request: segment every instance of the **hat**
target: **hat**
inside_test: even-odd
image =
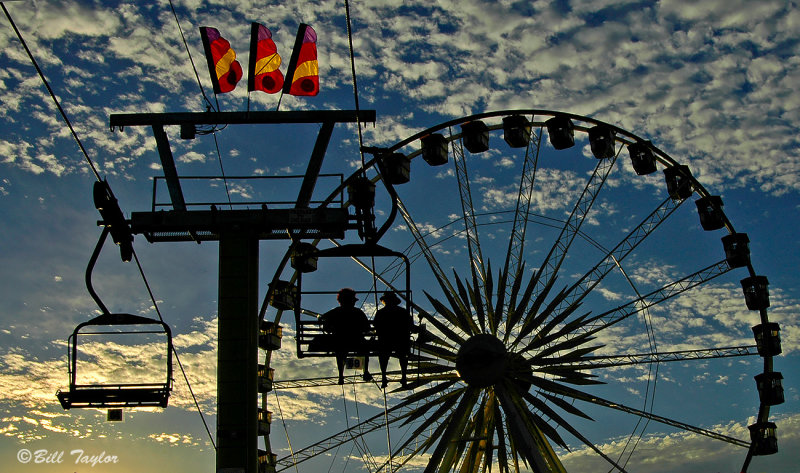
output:
[[[381,296],[380,300],[388,304],[399,304],[401,301],[399,297],[393,292],[389,291],[391,292],[386,292]]]
[[[341,300],[342,299],[359,300],[356,296],[356,291],[351,288],[344,288],[340,289],[337,295],[337,299]]]

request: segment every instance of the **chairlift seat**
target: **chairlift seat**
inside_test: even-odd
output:
[[[106,313],[78,325],[68,339],[68,360],[70,383],[68,391],[58,391],[57,396],[64,409],[77,408],[112,408],[142,406],[150,406],[167,407],[170,393],[172,389],[172,342],[171,331],[168,325],[162,321],[125,313]],[[87,326],[124,326],[142,325],[160,325],[167,340],[167,354],[166,379],[164,383],[125,383],[103,384],[77,384],[77,349],[80,330]],[[133,330],[121,331],[115,332],[102,332],[110,335],[142,333]]]
[[[323,330],[321,321],[317,320],[300,320],[297,328],[298,358],[309,357],[331,357],[335,356],[336,341],[332,335]],[[378,349],[375,330],[370,323],[370,330],[365,334],[363,343],[349,352],[354,356],[367,356],[374,357],[378,355]]]
[[[72,385],[68,391],[58,391],[57,395],[62,407],[66,410],[73,408],[111,408],[148,406],[167,407],[171,388],[170,384],[143,384],[139,385],[125,384],[117,384],[113,385]]]

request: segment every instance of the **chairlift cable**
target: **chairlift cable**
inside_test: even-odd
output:
[[[168,0],[174,17],[180,33],[180,35],[184,45],[197,81],[198,86],[203,97],[203,98],[210,108],[213,108],[213,106],[206,95],[200,80],[200,78],[187,43],[186,39],[181,26],[175,9],[172,0]]]
[[[89,156],[81,141],[77,135],[68,117],[59,102],[32,53],[28,47],[20,32],[12,18],[4,3],[0,2],[3,10],[10,23],[31,61],[42,81],[49,93],[61,115],[87,161],[93,173],[98,181],[102,180],[93,161]]]
[[[295,469],[297,473],[299,473],[298,469],[295,454],[291,442],[288,430],[282,410],[280,403],[278,394],[276,389],[273,390],[276,402],[281,419],[283,425],[287,440],[287,442]]]
[[[231,211],[233,208],[230,193],[223,165],[219,144],[217,138],[216,131],[212,132],[216,149],[218,160],[223,181],[225,187],[226,193]]]
[[[366,465],[369,461],[376,465],[378,464],[375,462],[364,437],[363,426],[360,417],[360,411],[358,405],[356,382],[352,383],[356,418],[359,428],[359,435],[357,441],[362,443],[362,447],[359,449],[362,456],[362,460]]]
[[[190,393],[192,397],[197,410],[200,415],[201,419],[210,439],[211,443],[215,450],[217,449],[216,443],[197,400],[185,370],[180,360],[179,355],[174,345],[173,344],[172,350]],[[138,257],[134,249],[133,256],[146,288],[153,304],[155,310],[161,322],[165,323],[155,298]]]
[[[365,159],[363,149],[363,138],[360,118],[360,109],[354,57],[354,50],[352,36],[352,31],[349,4],[349,0],[345,0],[345,8],[348,40],[349,44],[349,51],[351,66],[352,79],[358,131],[359,145],[359,152],[361,157],[362,169],[365,165]]]
[[[387,397],[385,389],[382,389],[384,404],[384,418],[386,429],[388,449],[388,461],[389,471],[392,472],[392,463],[393,457],[392,450],[391,433],[389,426]]]
[[[170,7],[177,24],[182,41],[184,45],[195,75],[199,89],[209,109],[214,109],[214,106],[208,98],[201,83],[198,72],[195,65],[179,20],[175,9],[172,0],[169,0]],[[219,164],[229,203],[232,209],[230,194],[222,163],[221,155],[216,135],[217,128],[215,127],[210,131],[214,138]],[[220,110],[218,99],[215,92],[216,111]],[[248,111],[249,109],[249,94],[248,96]]]

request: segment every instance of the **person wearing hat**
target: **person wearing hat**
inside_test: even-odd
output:
[[[406,374],[411,341],[410,340],[411,332],[416,329],[409,311],[399,306],[401,299],[393,292],[385,292],[380,299],[385,306],[376,312],[373,322],[378,340],[378,354],[382,377],[381,388],[386,388],[387,384],[386,373],[389,358],[393,355],[398,358],[401,369],[401,385],[406,386]]]
[[[343,288],[338,293],[337,298],[339,306],[327,312],[320,317],[323,331],[331,336],[339,377],[338,384],[345,384],[343,375],[345,363],[348,354],[365,352],[365,337],[370,329],[370,323],[365,313],[354,305],[358,299],[354,290],[350,288]],[[365,365],[363,378],[366,382],[372,379],[368,366],[370,358],[365,354]]]

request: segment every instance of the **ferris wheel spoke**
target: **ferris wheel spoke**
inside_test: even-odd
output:
[[[468,253],[470,258],[470,267],[473,278],[478,285],[478,293],[488,301],[488,296],[482,289],[485,282],[486,272],[477,228],[476,215],[473,202],[470,183],[461,135],[453,137],[451,129],[451,147],[456,177],[459,190],[463,220],[467,238]]]
[[[528,219],[530,215],[530,205],[532,199],[542,135],[542,127],[536,132],[532,132],[524,157],[517,200],[514,213],[514,217],[504,269],[506,273],[511,274],[514,282],[508,287],[513,287],[522,271],[524,246]],[[509,305],[514,305],[512,294],[509,294]]]
[[[446,427],[440,437],[438,437],[438,442],[425,469],[425,473],[444,472],[450,472],[457,458],[456,454],[460,448],[458,439],[462,438],[461,434],[467,424],[473,408],[478,399],[480,390],[469,386],[465,388],[465,390],[453,412],[447,417],[443,423]]]
[[[447,278],[434,256],[432,251],[419,228],[412,218],[401,198],[397,197],[398,210],[406,225],[413,237],[416,244],[422,252],[431,270],[440,281],[447,283]]]
[[[387,425],[400,421],[416,408],[424,400],[418,399],[413,402],[406,402],[390,407],[384,411],[346,429],[308,446],[294,452],[290,455],[276,460],[276,472],[283,471],[294,467],[298,464],[321,455],[346,443],[358,441],[365,435],[380,429],[385,429]]]
[[[683,203],[686,199],[675,200],[671,198],[667,198],[632,231],[611,250],[607,252],[604,258],[567,290],[563,299],[552,313],[559,314],[579,302],[590,292],[616,267],[620,266],[620,262],[624,259],[643,241],[650,235]]]
[[[495,387],[495,392],[506,415],[505,420],[516,451],[531,467],[535,471],[562,472],[566,471],[545,436],[544,429],[557,443],[565,445],[563,441],[555,430],[530,411],[516,388],[505,384]]]
[[[582,434],[539,398],[528,392],[527,391],[524,395],[526,401],[531,404],[534,408],[540,411],[556,422],[562,427],[594,451],[608,462],[617,470],[625,473],[625,469],[599,449],[597,446]],[[544,392],[540,392],[544,397],[555,404],[562,409],[574,415],[593,420],[587,415],[574,406],[562,399],[549,393]],[[567,448],[565,442],[562,447]]]
[[[618,154],[610,158],[599,160],[583,191],[576,202],[569,217],[562,228],[560,233],[544,260],[540,268],[541,275],[537,285],[538,292],[544,291],[547,287],[551,286],[570,247],[572,242],[582,226],[607,178],[613,168]]]
[[[628,413],[636,416],[695,433],[717,440],[725,442],[742,447],[749,448],[751,443],[739,439],[698,427],[679,421],[638,409],[617,403],[595,396],[583,393],[577,394],[564,394],[575,399]]]
[[[596,333],[617,323],[637,313],[663,302],[726,273],[732,269],[725,259],[664,286],[658,289],[616,308],[589,318],[580,328],[583,333]]]
[[[547,365],[536,369],[536,371],[553,374],[557,374],[565,369],[572,370],[583,370],[644,364],[716,359],[733,357],[758,356],[757,345],[747,345],[745,346],[711,348],[705,349],[687,350],[637,354],[602,356],[586,356],[579,359],[559,358],[551,358],[547,359]]]

